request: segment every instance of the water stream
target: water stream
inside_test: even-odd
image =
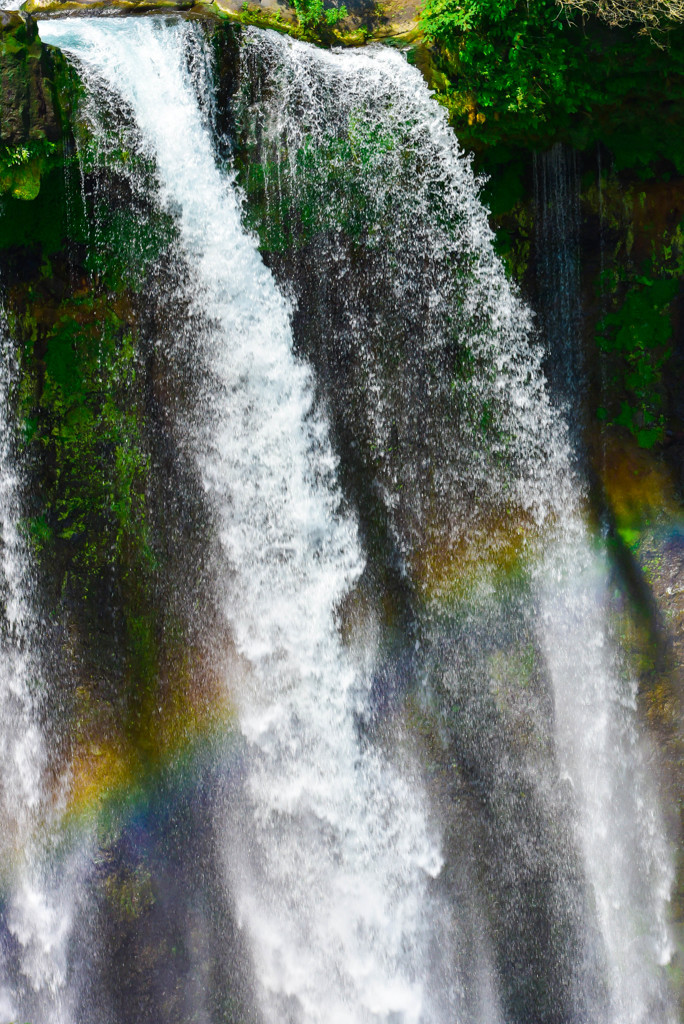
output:
[[[661,968],[673,955],[665,921],[672,868],[646,766],[651,757],[636,725],[636,684],[617,651],[610,622],[610,573],[583,523],[584,487],[575,472],[569,436],[560,413],[574,404],[583,380],[579,343],[578,178],[573,155],[559,148],[536,162],[545,341],[552,355],[554,408],[541,378],[529,320],[491,251],[491,237],[467,162],[417,71],[386,49],[332,55],[261,32],[248,36],[237,109],[243,147],[258,160],[258,179],[248,167],[244,184],[269,211],[262,239],[281,281],[297,298],[298,340],[317,367],[341,437],[352,437],[382,505],[413,599],[424,652],[413,660],[415,674],[433,674],[460,708],[448,744],[464,776],[475,778],[483,817],[492,816],[489,884],[496,889],[502,872],[510,876],[501,891],[515,925],[500,930],[497,957],[529,982],[508,985],[509,1014],[563,1020],[639,1021],[672,1019]],[[512,555],[521,521],[527,538],[516,554],[532,573],[513,600],[501,566],[520,572]],[[529,658],[534,666],[529,682],[512,667]],[[541,928],[549,928],[546,953],[535,947]],[[544,908],[538,917],[530,908],[538,886]],[[534,973],[546,975],[546,993],[535,986]],[[325,324],[324,341],[311,332]],[[298,239],[288,251],[288,229]],[[517,806],[521,788],[529,806]]]
[[[162,201],[177,208],[183,248],[193,264],[193,303],[211,322],[212,330],[196,341],[211,381],[196,444],[208,497],[216,507],[227,569],[225,608],[239,650],[250,669],[238,695],[241,727],[248,746],[247,806],[240,817],[244,831],[231,868],[239,912],[251,934],[266,1019],[287,1020],[293,1002],[302,1021],[429,1020],[425,950],[430,921],[427,881],[440,870],[440,853],[429,837],[419,791],[359,740],[354,714],[363,708],[369,680],[344,650],[338,635],[335,610],[363,566],[353,521],[342,513],[325,421],[313,409],[309,371],[293,357],[288,308],[241,224],[239,202],[229,177],[221,176],[185,63],[184,32],[147,21],[51,23],[44,36],[77,55],[87,82],[93,68],[132,108],[147,151],[156,160]]]
[[[534,155],[533,164],[536,223],[535,251],[536,255],[540,313],[548,346],[550,382],[559,399],[565,401],[571,411],[581,391],[585,379],[583,354],[581,350],[580,241],[580,179],[577,164],[577,153],[558,142],[549,152]]]
[[[34,590],[28,553],[20,528],[22,512],[20,470],[17,465],[17,441],[12,415],[18,367],[4,320],[0,316],[0,588],[2,613],[0,637],[0,839],[2,911],[0,952],[0,1017],[4,1022],[29,1012],[48,1015],[53,1024],[66,1024],[69,1019],[68,968],[68,944],[73,912],[73,886],[63,884],[62,870],[68,876],[69,868],[50,856],[50,830],[55,820],[55,793],[51,789],[47,768],[47,751],[41,725],[41,696],[43,677],[38,641],[41,625],[32,599]]]
[[[395,50],[332,53],[253,29],[242,34],[230,157],[218,134],[211,54],[201,29],[178,18],[78,19],[41,22],[41,37],[70,56],[88,91],[82,113],[98,153],[107,154],[114,107],[135,126],[129,140],[150,171],[142,180],[178,228],[176,288],[189,313],[174,342],[199,382],[196,407],[177,417],[181,453],[199,480],[215,527],[216,594],[235,653],[224,684],[237,710],[241,775],[212,823],[218,863],[249,949],[259,1015],[272,1024],[675,1024],[664,972],[672,952],[665,919],[673,872],[636,716],[636,688],[612,635],[607,564],[584,523],[585,495],[571,460],[567,426],[548,396],[530,316],[498,262],[472,170],[418,72]],[[25,627],[30,588],[16,525],[19,517],[10,448],[0,448],[7,630],[0,680],[2,796],[22,846],[30,852],[44,757],[30,685],[34,663]],[[0,1022],[38,1011],[11,980],[35,967],[31,990],[51,993],[39,1010],[46,1024],[83,1020],[68,916],[46,905],[50,949],[37,955],[27,927],[6,916],[27,956],[0,976]],[[383,560],[392,568],[407,631],[392,643],[368,578],[384,580]],[[76,871],[60,872],[73,905],[77,900]]]

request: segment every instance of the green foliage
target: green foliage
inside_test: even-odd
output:
[[[32,200],[38,195],[42,175],[60,154],[61,148],[57,144],[46,139],[30,140],[18,145],[0,147],[0,195],[7,192],[14,198],[24,200]]]
[[[40,504],[29,526],[37,553],[53,558],[58,543],[64,568],[63,585],[78,599],[86,600],[94,582],[114,568],[128,563],[129,571],[142,572],[151,560],[147,540],[144,493],[147,461],[141,442],[135,404],[131,402],[135,386],[136,369],[134,341],[121,317],[106,300],[87,295],[62,303],[57,320],[44,333],[26,317],[23,328],[30,331],[23,351],[24,373],[19,409],[25,424],[25,443],[34,464],[50,470],[44,475]]]
[[[628,430],[642,447],[649,448],[663,440],[665,422],[662,380],[663,369],[669,359],[672,330],[670,305],[680,287],[675,280],[654,280],[643,276],[632,285],[617,310],[604,316],[598,325],[597,340],[599,349],[609,356],[608,365],[612,367],[611,390],[618,395],[619,409],[614,409],[612,414],[605,408],[599,408],[599,418],[610,421]]]
[[[568,11],[551,0],[425,0],[421,20],[427,40],[436,46],[434,83],[439,99],[448,107],[461,139],[476,149],[503,141],[527,149],[544,149],[560,138],[583,150],[599,138],[615,153],[619,167],[636,167],[651,174],[654,161],[667,160],[684,174],[683,114],[684,106],[684,42],[681,31],[666,36],[667,49],[656,48],[647,38],[630,29],[607,29],[595,20],[573,25]]]
[[[602,393],[596,414],[602,422],[620,427],[632,435],[641,447],[650,448],[664,440],[666,429],[680,429],[672,418],[678,415],[678,382],[681,378],[681,354],[673,340],[673,326],[678,322],[682,280],[684,276],[684,222],[671,226],[671,203],[677,193],[669,185],[625,188],[617,176],[608,174],[602,185],[601,202],[604,245],[602,260],[604,271],[595,284],[599,313],[594,335]],[[586,195],[586,203],[595,207],[600,198],[593,185]]]
[[[315,30],[322,25],[333,26],[347,17],[347,9],[344,4],[326,8],[324,0],[293,0],[294,5],[300,25],[307,30]]]
[[[527,136],[545,134],[547,121],[560,113],[573,114],[592,99],[592,84],[580,72],[586,62],[588,45],[581,32],[570,24],[553,0],[502,0],[426,0],[422,15],[422,23],[427,39],[440,44],[444,52],[446,76],[444,92],[455,114],[464,116],[470,126],[504,119],[504,127],[513,120],[523,123]],[[487,132],[495,132],[490,124]]]

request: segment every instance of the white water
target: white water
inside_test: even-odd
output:
[[[320,49],[270,33],[248,29],[240,64],[243,92],[237,101],[245,137],[256,137],[271,220],[287,222],[291,214],[284,198],[293,193],[300,205],[298,216],[313,223],[323,241],[313,249],[311,275],[320,292],[341,292],[334,343],[320,339],[325,352],[343,351],[359,367],[354,388],[367,392],[363,403],[350,394],[349,407],[363,406],[365,422],[353,422],[357,444],[371,452],[374,486],[382,491],[397,545],[410,566],[414,547],[424,544],[428,519],[444,534],[444,545],[458,545],[469,532],[483,541],[489,511],[513,503],[540,524],[548,517],[551,487],[572,490],[565,478],[566,430],[550,406],[541,369],[542,349],[531,342],[532,314],[509,283],[493,247],[493,237],[472,169],[448,123],[444,109],[433,100],[421,74],[396,50],[376,45],[342,52]],[[359,271],[345,239],[360,236],[368,259]],[[454,365],[465,352],[470,369],[454,384]]]
[[[40,664],[36,652],[37,624],[31,602],[32,584],[27,550],[19,531],[20,514],[19,481],[12,454],[15,438],[11,393],[16,367],[12,345],[0,318],[0,592],[4,608],[0,645],[0,854],[0,885],[7,888],[5,925],[17,944],[18,962],[14,970],[0,957],[0,1024],[26,1017],[30,1009],[38,1010],[46,1024],[66,1024],[69,1017],[67,983],[67,952],[71,921],[71,894],[41,853],[43,830],[51,818],[51,798],[46,785],[46,749],[39,721]]]
[[[362,569],[354,524],[341,513],[325,422],[312,407],[310,374],[293,358],[288,307],[243,229],[234,184],[219,173],[184,58],[185,25],[82,21],[44,24],[41,35],[77,55],[88,79],[94,70],[130,106],[158,171],[162,198],[178,214],[182,244],[192,266],[195,310],[214,330],[184,340],[198,349],[198,365],[206,375],[205,430],[197,433],[201,471],[217,513],[227,564],[226,615],[249,671],[237,688],[241,727],[247,744],[247,804],[234,817],[224,843],[241,915],[251,937],[264,1018],[270,1022],[402,1022],[453,1021],[455,1004],[430,985],[431,946],[440,909],[429,888],[441,862],[422,809],[425,801],[409,764],[401,774],[358,738],[355,717],[368,703],[367,675],[339,640],[335,611]],[[434,147],[426,170],[431,188],[447,187],[448,204],[462,219],[456,240],[476,257],[472,292],[466,297],[465,322],[484,309],[488,322],[468,341],[482,363],[497,370],[472,383],[474,403],[495,398],[506,438],[495,463],[481,447],[467,447],[452,475],[447,432],[436,431],[434,478],[455,506],[465,469],[495,504],[510,493],[539,520],[564,518],[533,581],[541,609],[538,631],[553,683],[559,768],[574,790],[577,833],[605,951],[609,1000],[599,1024],[665,1024],[673,1019],[660,970],[671,954],[664,920],[672,872],[638,740],[634,685],[623,674],[605,622],[606,566],[594,556],[573,487],[561,425],[548,406],[535,352],[526,350],[527,313],[511,294],[495,258],[474,182],[420,77],[397,53],[326,54],[270,37],[275,59],[286,61],[285,87],[299,97],[309,94],[323,134],[331,103],[343,100],[358,119],[358,104],[384,100],[379,119],[397,117],[410,125],[419,157],[427,141]],[[390,453],[391,394],[368,366],[375,402],[371,414],[381,447]],[[384,474],[387,505],[397,507],[401,487],[415,482],[417,463],[407,461],[408,474]],[[431,236],[430,210],[416,184],[417,219]],[[283,89],[276,117],[292,118]],[[455,514],[451,532],[455,540],[464,523]],[[401,162],[408,151],[397,146],[393,158]],[[391,190],[377,198],[379,213]],[[433,307],[444,301],[436,288]]]
[[[613,1024],[675,1024],[676,1013],[669,999],[662,968],[670,962],[674,950],[667,923],[667,911],[674,874],[671,853],[665,841],[655,788],[647,772],[648,748],[639,735],[637,715],[637,683],[627,674],[611,637],[605,611],[609,600],[606,558],[592,550],[581,523],[569,519],[563,541],[549,552],[540,572],[541,610],[538,629],[550,670],[555,698],[556,731],[561,773],[572,784],[577,808],[578,832],[605,950],[609,1003],[608,1020]]]
[[[243,862],[231,864],[239,912],[251,936],[263,1011],[268,1022],[297,1021],[326,1024],[399,1021],[410,1024],[432,1019],[427,946],[432,916],[428,882],[440,872],[440,853],[428,834],[419,783],[394,769],[360,741],[354,716],[367,703],[368,679],[341,645],[336,609],[363,568],[354,523],[342,514],[325,420],[313,409],[310,373],[293,357],[288,308],[241,224],[239,200],[231,181],[220,175],[183,55],[187,26],[166,26],[146,20],[81,21],[41,25],[42,38],[76,55],[87,78],[93,69],[130,106],[158,170],[162,199],[178,212],[182,245],[193,266],[194,307],[214,324],[210,334],[196,340],[209,373],[200,461],[205,484],[219,516],[221,539],[229,570],[224,607],[238,647],[249,666],[249,680],[237,693],[240,722],[247,744],[248,805],[240,821]],[[238,851],[228,836],[232,857]]]
[[[423,531],[442,491],[446,534],[456,541],[472,526],[462,494],[475,490],[475,530],[489,501],[505,508],[512,498],[546,525],[542,550],[530,545],[533,574],[532,602],[539,607],[538,642],[546,658],[555,706],[554,724],[558,777],[536,780],[540,789],[572,786],[575,836],[580,849],[602,943],[607,993],[578,992],[575,1003],[606,1024],[664,1024],[675,1019],[663,970],[673,954],[666,920],[673,870],[638,724],[635,681],[630,678],[610,637],[608,570],[605,558],[595,553],[582,514],[584,495],[572,471],[564,424],[548,400],[535,351],[527,346],[531,325],[492,251],[492,238],[471,172],[419,73],[390,50],[374,48],[349,54],[323,51],[270,34],[251,32],[246,49],[246,125],[258,125],[267,179],[265,196],[277,212],[284,187],[311,204],[311,173],[322,182],[343,180],[349,202],[363,209],[366,244],[383,246],[398,263],[393,279],[383,267],[372,288],[386,295],[387,334],[422,297],[414,282],[435,290],[398,379],[377,354],[385,341],[363,299],[356,303],[346,254],[338,243],[323,249],[322,288],[332,278],[350,295],[344,312],[356,331],[350,348],[364,367],[370,434],[389,518],[397,530],[400,550],[410,553],[413,542],[401,511],[427,485],[428,497],[417,518]],[[465,399],[476,410],[487,400],[498,427],[492,434],[455,430],[453,418],[440,409],[439,388],[429,377],[429,362],[452,341],[455,323],[480,370]],[[571,296],[564,295],[547,343],[562,353],[566,399],[581,385],[580,367],[562,351],[578,323]],[[343,197],[332,188],[322,188],[316,213],[327,232],[345,214]],[[573,237],[563,240],[556,229],[554,238],[571,292]],[[315,164],[317,150],[332,162],[343,152],[347,168],[326,179],[327,167]],[[471,275],[448,274],[454,252],[461,255]],[[408,442],[402,438],[403,403],[415,406],[406,417]],[[485,539],[480,545],[483,576],[488,558]],[[343,323],[338,344],[348,343]],[[296,162],[305,149],[310,159]]]
[[[611,637],[607,619],[609,567],[604,555],[594,551],[576,513],[565,508],[565,535],[543,563],[539,632],[554,686],[557,740],[561,769],[576,791],[579,837],[592,886],[607,962],[610,1020],[618,1024],[644,1024],[649,1021],[675,1021],[675,1011],[669,1004],[661,968],[670,962],[674,950],[667,923],[667,908],[674,877],[671,854],[665,841],[653,780],[648,776],[649,748],[637,729],[637,681],[630,676]],[[538,220],[538,254],[545,335],[556,362],[554,384],[570,413],[586,383],[579,347],[581,312],[579,269],[579,182],[575,154],[558,145],[534,161],[535,200]]]

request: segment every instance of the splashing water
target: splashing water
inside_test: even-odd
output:
[[[18,527],[20,518],[19,481],[14,464],[12,448],[14,436],[10,387],[16,371],[11,343],[0,321],[0,408],[3,418],[0,428],[0,510],[2,533],[2,585],[4,616],[2,674],[2,714],[3,726],[0,743],[3,819],[13,822],[24,835],[41,798],[41,777],[44,755],[41,733],[35,718],[35,702],[30,691],[37,669],[29,644],[30,612],[27,597],[30,585],[26,555]]]
[[[548,554],[542,572],[539,629],[553,684],[560,769],[574,788],[578,810],[578,835],[595,900],[597,917],[605,949],[609,1006],[604,1019],[616,1023],[641,1024],[650,1021],[674,1022],[677,1018],[668,996],[662,970],[674,952],[667,924],[667,906],[674,877],[670,853],[664,838],[656,795],[646,770],[648,751],[637,730],[637,684],[626,671],[611,640],[604,609],[608,603],[608,568],[603,557],[592,551],[578,523],[567,523],[564,539]]]
[[[69,995],[67,985],[67,959],[73,907],[72,868],[51,864],[40,837],[55,815],[46,782],[46,751],[40,723],[39,689],[41,673],[36,634],[38,626],[31,604],[32,584],[28,556],[19,529],[21,513],[20,482],[15,465],[15,436],[11,390],[17,373],[12,344],[0,319],[0,523],[1,537],[0,582],[4,615],[0,637],[0,797],[2,820],[0,851],[10,888],[0,922],[7,931],[0,944],[0,1019],[4,1022],[35,1012],[50,1024],[65,1024],[69,1018]]]
[[[454,562],[477,572],[480,588],[493,595],[502,531],[532,538],[516,542],[529,567],[531,617],[550,681],[554,710],[547,720],[555,749],[532,784],[549,792],[569,784],[574,811],[568,827],[581,857],[605,960],[606,994],[577,993],[575,1019],[614,1024],[674,1021],[661,971],[670,951],[664,917],[672,874],[636,728],[634,690],[611,646],[605,613],[606,569],[582,523],[582,493],[571,471],[565,427],[547,399],[538,349],[530,345],[531,317],[505,280],[469,166],[417,71],[395,52],[329,53],[267,33],[245,33],[238,121],[262,150],[269,221],[301,238],[311,295],[291,310],[244,228],[233,176],[220,172],[187,59],[194,29],[178,22],[82,20],[44,24],[41,35],[75,56],[92,92],[105,85],[120,96],[137,121],[144,152],[156,162],[160,199],[177,217],[197,322],[184,339],[205,382],[201,416],[189,438],[215,511],[227,570],[223,594],[226,616],[247,669],[235,686],[246,753],[244,801],[234,809],[221,841],[241,916],[250,935],[264,1016],[268,1021],[414,1023],[462,1019],[458,978],[446,984],[452,950],[444,938],[434,883],[443,861],[431,832],[418,771],[408,755],[401,769],[359,734],[357,719],[367,712],[375,652],[347,650],[338,636],[338,608],[363,569],[355,524],[342,510],[327,423],[313,403],[312,375],[292,354],[291,318],[307,321],[314,345],[351,368],[334,410],[336,433],[349,429],[365,453],[406,576],[424,601],[428,620],[453,584]],[[294,193],[302,201],[297,223],[281,213]],[[489,1022],[500,1015],[494,993],[477,1019]],[[363,275],[355,273],[361,247],[369,254]],[[464,540],[476,556],[460,558]]]
[[[608,570],[583,525],[584,491],[572,468],[567,429],[549,402],[539,368],[540,351],[528,345],[531,322],[493,253],[491,235],[471,171],[420,75],[395,52],[379,48],[348,54],[325,52],[266,33],[250,32],[244,50],[237,122],[241,145],[250,152],[264,183],[245,170],[246,186],[270,211],[261,239],[299,304],[302,340],[325,375],[330,364],[344,367],[328,392],[340,435],[351,434],[361,448],[411,583],[428,596],[426,633],[443,657],[448,629],[438,601],[471,574],[473,606],[497,604],[497,580],[513,549],[532,566],[525,622],[543,660],[553,706],[551,723],[543,701],[525,715],[534,737],[553,727],[553,755],[532,766],[529,751],[514,751],[513,720],[498,708],[503,725],[493,791],[500,787],[511,804],[517,783],[534,790],[543,813],[571,830],[590,889],[585,909],[571,910],[582,897],[578,879],[560,880],[569,914],[585,932],[585,967],[578,969],[569,1014],[606,1022],[674,1020],[662,967],[672,955],[665,921],[673,871],[637,727],[635,690],[610,639]],[[545,164],[540,191],[542,230],[559,248],[565,322],[554,319],[551,341],[558,348],[577,331],[577,276],[572,247],[576,242],[574,179],[556,151]],[[560,351],[565,396],[575,395],[582,376],[574,352]],[[550,214],[565,203],[572,213],[564,240]],[[471,632],[487,650],[487,630],[470,609]],[[547,162],[565,184],[549,212],[551,177]],[[492,738],[477,725],[483,770]],[[462,701],[473,680],[460,678],[450,697]],[[287,252],[287,244],[303,249],[303,272]],[[572,796],[570,821],[563,791],[569,786]],[[591,936],[597,926],[602,952]],[[527,540],[510,543],[519,530]]]
[[[566,459],[566,432],[547,401],[539,346],[530,345],[531,315],[507,281],[492,246],[492,235],[469,162],[460,152],[443,110],[433,102],[420,74],[395,51],[378,46],[340,54],[281,40],[276,34],[251,32],[242,54],[242,87],[236,102],[241,147],[254,150],[269,215],[263,244],[274,253],[299,231],[310,284],[299,300],[299,314],[311,327],[310,350],[323,352],[317,363],[344,367],[333,387],[344,389],[339,405],[350,411],[352,434],[387,508],[395,540],[409,571],[419,576],[428,534],[433,533],[435,547],[461,546],[468,536],[483,543],[491,519],[513,505],[533,524],[547,520],[551,480],[568,490],[559,467]],[[254,190],[247,170],[246,188]]]
[[[190,28],[137,21],[82,23],[49,23],[42,37],[77,55],[87,81],[92,69],[123,97],[135,115],[147,152],[156,159],[162,200],[177,209],[183,247],[193,266],[194,305],[214,326],[199,342],[210,377],[201,438],[201,474],[219,517],[221,541],[230,570],[225,607],[239,649],[249,665],[251,680],[238,693],[242,729],[247,743],[247,805],[241,818],[243,858],[233,869],[239,910],[251,934],[264,1011],[268,1020],[351,1021],[430,1020],[430,993],[424,983],[429,969],[425,955],[430,916],[428,883],[440,870],[440,856],[428,833],[418,787],[360,741],[354,715],[364,706],[369,682],[345,651],[337,634],[336,607],[363,568],[354,525],[342,512],[325,421],[313,410],[310,373],[293,358],[288,309],[241,224],[239,201],[230,180],[220,174],[186,66],[184,44]]]

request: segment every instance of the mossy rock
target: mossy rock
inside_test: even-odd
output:
[[[0,172],[0,195],[4,192],[10,192],[13,198],[30,201],[36,198],[40,190],[41,174],[40,160],[34,158],[20,164],[14,170],[6,169]],[[28,151],[23,150],[26,154]]]
[[[40,16],[65,13],[74,14],[80,13],[86,15],[104,13],[110,14],[115,13],[125,14],[138,13],[148,13],[158,9],[184,12],[193,8],[194,0],[60,0],[27,0],[22,6],[22,11],[30,15]]]
[[[16,12],[0,12],[0,145],[13,146],[44,140],[55,142],[62,137],[62,123],[54,83],[55,65],[49,48],[43,45],[39,37],[36,23],[32,18]]]
[[[61,53],[43,44],[39,36],[36,21],[25,13],[0,11],[0,194],[28,201],[35,199],[40,191],[42,177],[50,167],[61,164],[63,157],[63,141],[69,130],[69,114],[76,78]]]
[[[311,0],[203,0],[25,0],[20,10],[25,14],[37,18],[49,17],[67,13],[71,16],[126,15],[144,15],[177,12],[188,17],[222,21],[228,19],[247,25],[274,29],[320,45],[360,46],[374,40],[385,40],[399,44],[418,40],[423,36],[419,26],[417,0],[347,0],[344,5],[347,15],[332,18],[328,15],[335,13],[336,3],[330,1],[311,15]]]

